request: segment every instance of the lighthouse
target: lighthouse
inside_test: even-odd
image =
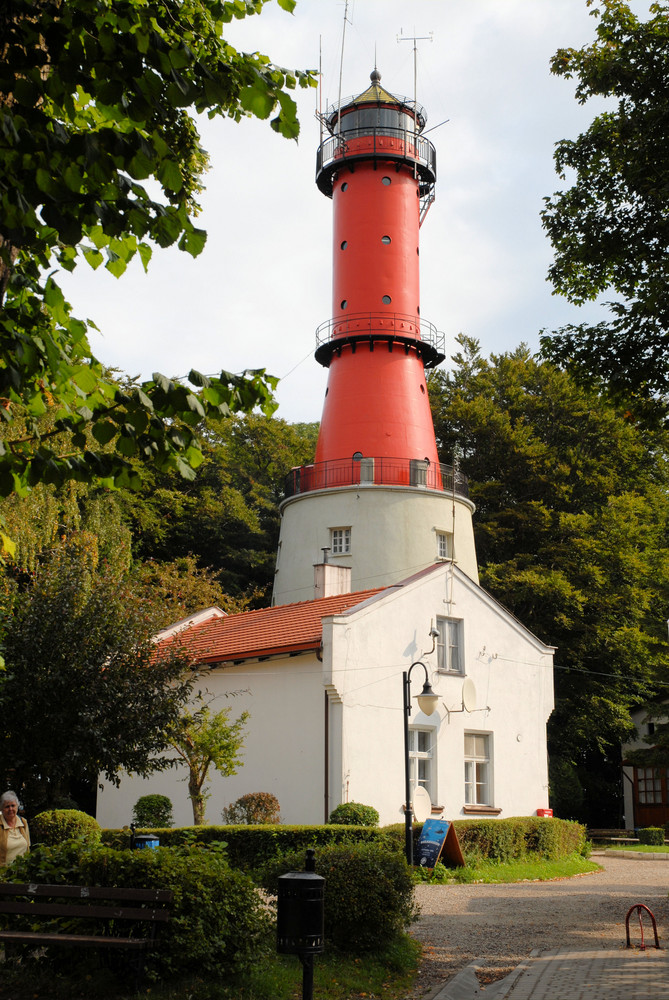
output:
[[[324,132],[317,154],[316,185],[333,203],[332,249],[333,268],[331,317],[317,328],[315,360],[329,370],[314,464],[291,470],[285,489],[272,604],[280,604],[395,584],[439,560],[451,560],[476,582],[478,578],[472,523],[473,506],[468,498],[466,481],[452,466],[440,464],[424,373],[444,360],[444,335],[420,313],[420,227],[435,194],[437,150],[425,135],[426,113],[416,101],[394,95],[381,86],[381,76],[375,68],[366,91],[330,106],[322,117]]]

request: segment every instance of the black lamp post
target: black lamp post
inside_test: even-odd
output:
[[[438,700],[438,696],[430,686],[427,668],[422,661],[414,661],[408,671],[403,671],[403,709],[404,731],[405,771],[405,846],[406,858],[409,865],[413,865],[413,840],[412,825],[413,815],[411,797],[409,744],[409,718],[411,714],[410,687],[410,679],[413,668],[420,665],[425,673],[425,679],[422,691],[416,698],[419,708],[425,715],[430,716],[435,711]]]

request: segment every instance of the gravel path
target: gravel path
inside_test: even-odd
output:
[[[487,885],[416,886],[416,897],[421,909],[421,917],[411,932],[425,947],[416,991],[411,996],[411,1000],[424,997],[475,958],[482,958],[481,984],[500,978],[511,971],[535,949],[546,950],[560,947],[581,948],[619,948],[625,944],[625,918],[630,906],[639,901],[648,905],[656,917],[660,939],[669,935],[669,861],[626,859],[610,856],[592,856],[604,868],[603,872],[546,882],[528,882],[505,885]],[[638,919],[634,916],[630,924],[633,942],[639,939]],[[644,921],[646,941],[653,940],[649,922]]]

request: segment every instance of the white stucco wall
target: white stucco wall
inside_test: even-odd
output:
[[[448,564],[439,564],[371,600],[355,612],[325,620],[322,663],[315,653],[250,662],[210,672],[206,687],[219,697],[215,707],[230,705],[235,718],[245,708],[250,713],[242,767],[237,775],[226,779],[213,772],[207,812],[208,822],[220,823],[221,808],[248,792],[271,791],[279,800],[284,823],[320,823],[340,801],[358,801],[378,808],[382,824],[402,821],[404,793],[402,674],[414,661],[424,660],[440,700],[436,714],[428,718],[414,713],[410,723],[435,727],[435,804],[443,806],[446,819],[464,816],[464,732],[489,733],[493,747],[493,803],[503,817],[532,814],[549,804],[545,724],[553,706],[552,652],[509,616],[468,577]],[[159,792],[172,798],[177,825],[193,822],[182,768],[141,781],[124,777],[120,790],[106,786],[98,798],[98,819],[104,827],[130,823],[133,805],[141,794]],[[438,615],[463,619],[465,675],[438,673],[429,632]],[[463,676],[473,679],[477,693],[476,712],[462,711]],[[412,697],[421,690],[424,674],[419,666],[412,673]],[[227,700],[224,693],[238,692]]]
[[[208,823],[220,823],[223,808],[248,792],[272,792],[278,799],[285,822],[321,823],[324,815],[324,692],[321,667],[314,652],[299,656],[279,658],[212,670],[205,680],[207,690],[216,696],[212,709],[231,707],[231,718],[237,718],[243,710],[249,711],[242,765],[236,775],[224,778],[212,769],[206,813]],[[119,790],[103,781],[103,790],[98,792],[97,817],[103,827],[118,827],[131,823],[133,805],[141,795],[155,793],[168,795],[172,801],[176,825],[191,825],[193,818],[185,780],[186,768],[180,767],[152,776],[145,780],[124,776]]]
[[[404,579],[437,561],[437,531],[455,537],[455,561],[472,579],[479,581],[472,523],[473,505],[464,498],[436,491],[417,488],[361,485],[356,487],[314,491],[291,498],[283,503],[279,545],[272,604],[280,604],[312,599],[314,595],[313,565],[323,560],[323,548],[330,546],[330,528],[351,527],[351,553],[340,556],[329,554],[328,560],[352,567],[351,590],[355,591],[388,585]]]
[[[404,789],[402,694],[402,672],[420,658],[428,667],[433,687],[441,698],[436,714],[428,718],[417,712],[411,716],[411,724],[436,729],[436,801],[449,819],[464,815],[464,732],[481,732],[492,736],[493,806],[502,810],[499,816],[528,815],[548,806],[546,723],[553,706],[552,649],[539,642],[465,576],[444,566],[436,569],[425,579],[417,581],[351,615],[333,617],[326,631],[333,637],[324,643],[326,675],[341,696],[344,705],[342,786],[349,799],[375,805],[384,823],[401,821]],[[464,619],[465,675],[475,683],[477,695],[476,712],[462,711],[463,676],[437,672],[436,653],[428,654],[430,622],[440,615]],[[412,671],[412,698],[421,690],[424,675],[420,666]]]

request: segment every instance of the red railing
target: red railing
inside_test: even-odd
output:
[[[456,469],[441,463],[431,463],[427,460],[358,456],[348,459],[340,459],[293,468],[286,478],[284,492],[286,497],[322,489],[335,488],[341,486],[366,486],[381,485],[404,486],[457,494],[465,497],[469,495],[467,477]]]

